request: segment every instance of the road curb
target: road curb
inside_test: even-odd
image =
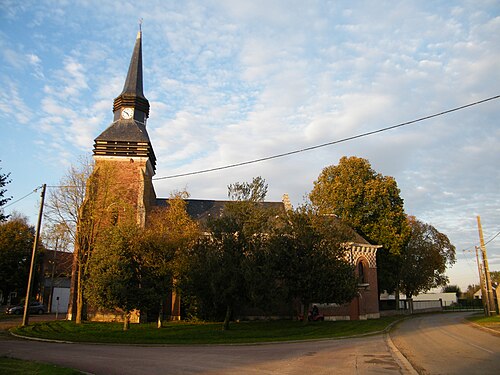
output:
[[[60,340],[48,339],[34,337],[19,335],[14,333],[9,330],[8,331],[9,335],[22,339],[27,340],[42,342],[56,343],[71,344],[75,344],[76,342]]]
[[[390,337],[389,332],[385,332],[384,337],[385,335],[385,340],[394,359],[401,369],[403,374],[415,375],[419,375],[412,365],[408,360],[398,349],[392,341]]]
[[[414,375],[419,375],[413,366],[403,354],[399,350],[395,345],[390,337],[390,330],[397,324],[407,319],[411,318],[411,316],[406,316],[401,319],[393,322],[386,327],[383,332],[386,343],[394,359],[399,366],[403,374]]]
[[[465,322],[470,325],[487,332],[498,336],[500,335],[500,331],[489,328],[470,321],[466,319],[464,319]]]

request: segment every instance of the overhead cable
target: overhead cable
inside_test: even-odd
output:
[[[279,158],[317,149],[320,148],[337,144],[364,137],[413,124],[454,112],[493,100],[500,98],[500,95],[496,95],[485,99],[433,114],[409,121],[390,126],[356,135],[333,141],[296,150],[265,157],[242,162],[211,168],[190,172],[182,173],[168,176],[153,178],[156,181],[206,173],[216,171],[252,164]]]

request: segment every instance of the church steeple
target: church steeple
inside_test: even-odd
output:
[[[146,128],[146,121],[149,116],[149,110],[150,106],[148,101],[145,97],[143,91],[142,52],[142,32],[139,30],[136,40],[127,75],[123,89],[119,96],[114,99],[113,108],[114,116],[113,123],[102,133],[95,140],[93,153],[95,157],[143,157],[148,158],[154,175],[156,159]]]
[[[136,40],[132,56],[131,58],[128,72],[122,92],[114,101],[113,110],[115,114],[125,107],[133,107],[136,111],[140,111],[145,114],[145,118],[149,117],[149,102],[145,97],[143,91],[142,55],[142,32],[139,30]]]

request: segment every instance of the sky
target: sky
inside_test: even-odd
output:
[[[155,179],[262,158],[339,140],[419,118],[500,95],[500,1],[336,1],[224,0],[214,1],[0,0],[0,173],[11,173],[7,194],[13,197],[5,213],[21,212],[35,225],[39,202],[39,191],[22,198],[44,183],[57,186],[69,167],[91,153],[94,139],[111,124],[113,99],[121,93],[139,25],[142,18],[144,90],[151,106],[147,128],[158,160]],[[227,185],[262,176],[269,185],[267,200],[279,201],[286,192],[294,206],[304,203],[323,167],[337,164],[342,155],[367,158],[376,172],[396,178],[407,212],[447,235],[456,247],[457,263],[447,271],[451,283],[463,288],[479,283],[474,248],[479,242],[476,216],[480,214],[491,270],[500,270],[500,236],[493,238],[500,230],[500,99],[493,100],[407,126],[281,158],[205,174],[155,180],[157,197],[168,197],[173,191],[186,189],[194,199],[227,199]]]

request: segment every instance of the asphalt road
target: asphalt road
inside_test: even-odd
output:
[[[312,373],[316,375],[327,374],[405,374],[384,335],[379,335],[353,339],[257,345],[231,346],[167,346],[159,347],[48,343],[16,339],[0,335],[0,355],[52,363],[81,370],[93,374],[163,374],[297,374]]]
[[[469,375],[478,374],[482,375],[493,374],[500,374],[500,335],[484,331],[466,323],[464,319],[468,314],[460,313],[448,313],[444,314],[425,315],[404,321],[391,331],[390,336],[393,342],[420,374],[465,374]]]

